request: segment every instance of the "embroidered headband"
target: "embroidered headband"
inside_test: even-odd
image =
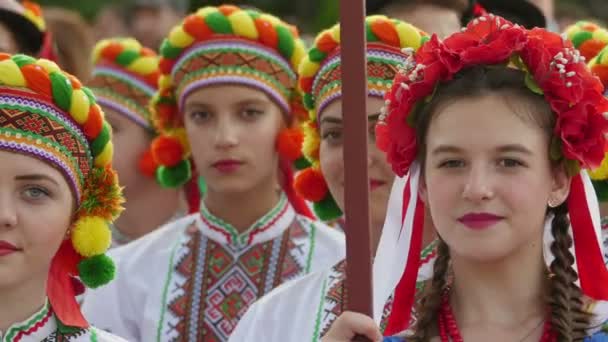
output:
[[[297,114],[297,106],[292,106],[295,99],[296,73],[295,69],[305,52],[304,46],[296,28],[271,15],[230,5],[224,5],[217,7],[205,7],[186,17],[181,24],[175,27],[161,46],[161,50],[159,90],[152,102],[154,125],[161,135],[152,143],[152,153],[156,161],[160,166],[157,172],[157,179],[162,186],[175,187],[183,185],[191,176],[190,164],[188,160],[190,153],[186,135],[183,128],[182,115],[178,112],[186,96],[194,90],[201,87],[219,84],[241,84],[261,90],[280,106],[286,114]]]
[[[309,119],[303,123],[304,139],[302,151],[308,163],[296,159],[296,167],[303,170],[296,177],[294,185],[299,194],[313,203],[314,211],[319,218],[326,221],[338,218],[342,213],[329,191],[319,165],[319,152],[320,140],[318,123],[323,110],[333,101],[340,99],[342,94],[340,52],[340,26],[337,25],[320,33],[316,38],[313,47],[304,58],[299,69],[299,85],[304,93],[303,98],[305,107],[309,112]],[[367,17],[365,22],[367,35],[367,55],[368,95],[382,98],[389,89],[398,70],[398,66],[404,62],[407,56],[402,49],[415,51],[427,39],[426,34],[408,23],[378,15]]]
[[[416,161],[417,147],[415,129],[411,125],[420,113],[417,106],[430,98],[439,84],[449,82],[460,71],[476,65],[509,65],[526,72],[526,84],[531,91],[543,96],[550,105],[557,118],[552,141],[552,158],[563,162],[573,177],[567,202],[574,241],[574,251],[582,293],[597,300],[608,300],[608,290],[604,285],[608,280],[608,272],[603,262],[598,203],[586,170],[599,167],[604,156],[605,134],[608,130],[608,122],[603,114],[608,111],[608,101],[603,97],[604,86],[589,70],[584,59],[569,41],[543,29],[528,30],[491,14],[475,19],[461,32],[453,34],[442,42],[435,36],[410,57],[397,76],[386,98],[387,106],[376,129],[378,147],[387,153],[387,158],[398,177],[394,185],[386,221],[374,265],[374,278],[390,273],[389,279],[384,278],[374,298],[375,314],[380,311],[378,307],[397,288],[387,331],[389,335],[407,326],[414,299],[415,283],[419,262],[425,207],[417,192],[420,176],[420,164]]]
[[[75,196],[77,209],[70,235],[71,239],[64,242],[52,261],[47,288],[48,297],[56,313],[63,323],[72,326],[87,326],[75,300],[71,277],[78,277],[88,287],[95,288],[110,281],[114,274],[114,263],[104,254],[111,244],[111,235],[108,225],[121,211],[122,196],[116,175],[111,165],[113,151],[110,126],[105,122],[103,114],[91,91],[83,86],[76,78],[60,70],[55,63],[42,59],[38,60],[28,56],[0,54],[0,149],[31,156],[53,165],[62,173]]]

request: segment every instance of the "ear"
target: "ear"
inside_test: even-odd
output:
[[[556,167],[553,172],[552,187],[551,192],[549,197],[549,201],[552,206],[556,206],[560,205],[565,202],[568,197],[570,191],[571,179],[572,179],[567,173],[564,167]]]
[[[423,203],[428,207],[428,192],[426,183],[425,178],[423,173],[421,173],[420,178],[418,190],[418,193]]]

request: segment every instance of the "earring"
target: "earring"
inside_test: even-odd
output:
[[[548,206],[551,208],[555,208],[555,207],[559,206],[559,203],[556,204],[554,199],[553,198],[549,198],[548,202]]]

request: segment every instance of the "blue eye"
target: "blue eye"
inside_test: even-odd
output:
[[[263,111],[251,108],[250,109],[246,109],[242,111],[241,115],[245,118],[252,119],[262,115],[264,113]]]
[[[447,160],[445,161],[444,161],[439,164],[439,168],[455,168],[462,167],[465,165],[464,161],[460,160]]]
[[[504,158],[499,161],[499,165],[502,167],[511,168],[521,166],[524,164],[519,161],[514,159],[508,158]]]
[[[49,191],[41,187],[30,187],[24,190],[24,196],[30,199],[37,200],[49,196]]]
[[[194,111],[190,113],[189,112],[189,116],[192,120],[197,121],[204,121],[210,118],[210,113],[205,111]]]

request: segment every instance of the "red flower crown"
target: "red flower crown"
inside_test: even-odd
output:
[[[435,35],[410,57],[395,79],[391,90],[386,97],[387,106],[376,129],[378,147],[385,151],[395,173],[403,177],[416,157],[417,149],[416,133],[413,125],[419,102],[429,100],[440,83],[449,82],[459,71],[473,66],[506,64],[526,72],[526,85],[535,93],[542,94],[551,107],[557,118],[551,151],[562,151],[553,158],[564,158],[569,170],[577,172],[580,167],[592,169],[599,166],[604,156],[605,135],[608,131],[608,121],[603,114],[608,111],[608,101],[603,96],[604,87],[598,78],[593,75],[586,66],[584,57],[567,41],[557,34],[538,28],[528,30],[492,14],[476,18],[461,32],[454,34],[442,42]]]

